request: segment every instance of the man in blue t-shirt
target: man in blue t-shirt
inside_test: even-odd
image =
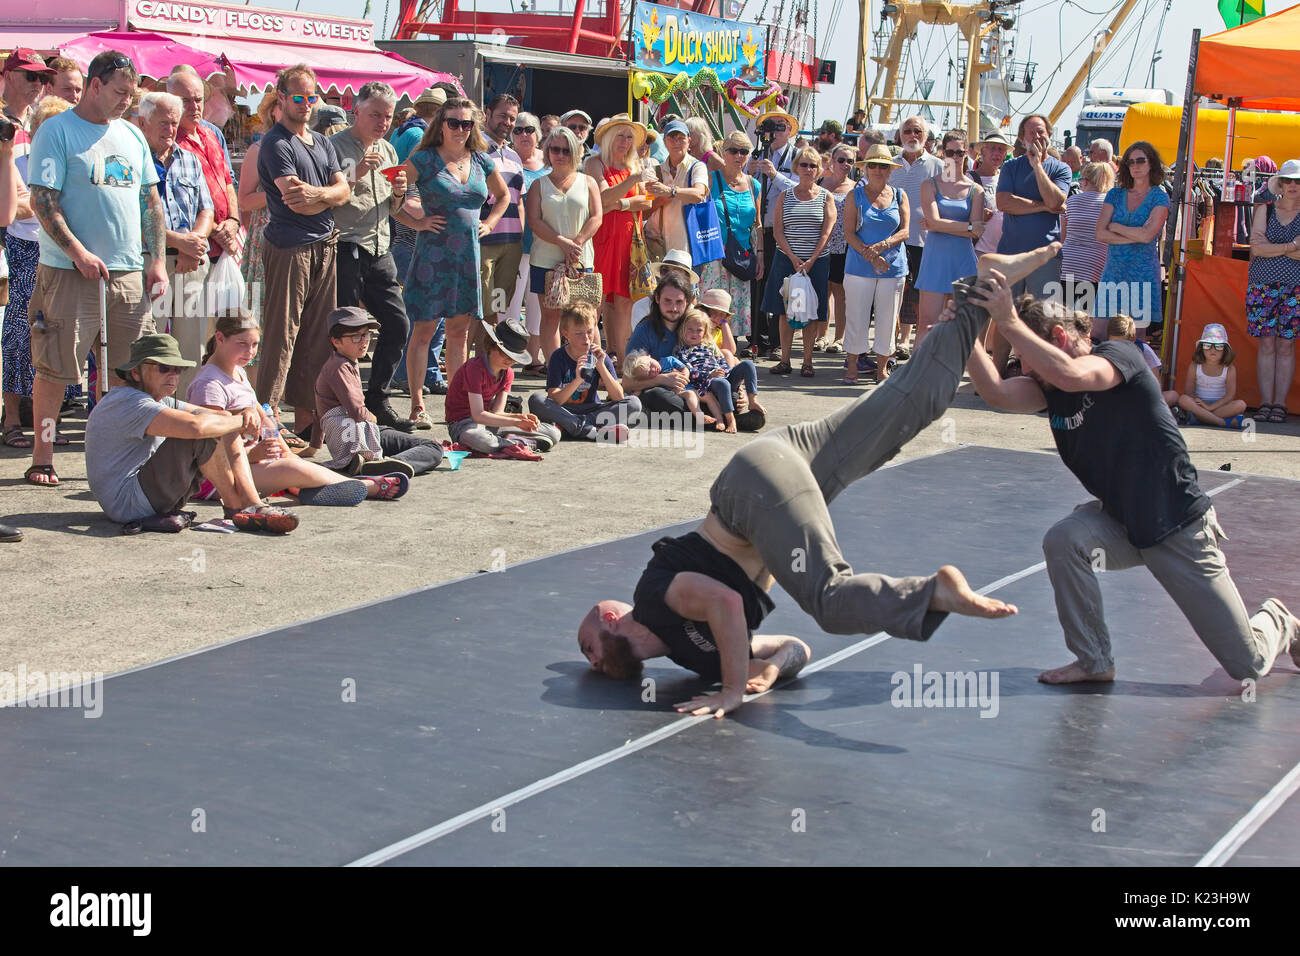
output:
[[[1065,210],[1065,202],[1071,182],[1071,171],[1066,163],[1049,155],[1048,150],[1052,128],[1048,120],[1041,115],[1032,114],[1021,119],[1017,135],[1024,149],[1023,155],[1002,165],[996,189],[996,205],[1003,214],[1002,232],[996,252],[1003,254],[1016,254],[1031,251],[1060,240],[1060,216]],[[1019,284],[1015,293],[1026,292],[1042,297],[1047,283],[1059,280],[1059,259],[1039,270]]]
[[[262,357],[256,385],[259,401],[276,405],[283,399],[295,406],[295,428],[315,421],[315,380],[332,351],[328,316],[336,308],[336,262],[337,240],[333,209],[348,202],[352,191],[329,139],[308,129],[308,122],[318,97],[316,76],[309,66],[299,64],[279,72],[276,88],[282,119],[261,139],[257,173],[267,198],[268,221],[264,231],[264,280]],[[322,436],[319,429],[312,430],[311,447],[321,447]]]
[[[1300,664],[1300,621],[1279,601],[1270,597],[1251,618],[1231,578],[1219,542],[1225,538],[1210,498],[1200,489],[1184,441],[1136,344],[1113,340],[1092,347],[1090,319],[1055,302],[1022,298],[1016,304],[1005,276],[993,271],[968,301],[986,309],[1021,358],[1025,375],[1003,380],[983,348],[975,347],[966,367],[980,396],[996,409],[1026,413],[1046,411],[1060,458],[1095,500],[1082,504],[1048,531],[1042,543],[1065,640],[1076,661],[1038,675],[1042,683],[1113,682],[1115,666],[1096,573],[1099,560],[1106,572],[1146,565],[1187,618],[1194,631],[1230,677],[1240,680],[1262,678],[1286,649]],[[948,306],[943,319],[958,317],[961,311]]]
[[[150,302],[165,295],[169,284],[165,267],[166,217],[157,189],[158,175],[142,132],[121,117],[133,98],[139,77],[130,59],[116,50],[98,54],[87,67],[85,94],[74,108],[43,123],[32,143],[28,169],[33,209],[40,223],[40,262],[28,313],[32,331],[34,428],[33,464],[26,472],[27,481],[43,485],[59,484],[53,465],[54,424],[66,385],[81,385],[81,362],[99,339],[101,302],[107,311],[108,369],[127,360],[132,341],[153,330]],[[99,369],[101,395],[105,389],[107,369]],[[146,268],[141,252],[142,240],[151,254]]]

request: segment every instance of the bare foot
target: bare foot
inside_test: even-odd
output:
[[[1044,265],[1056,256],[1062,247],[1058,241],[1026,253],[1012,254],[985,253],[979,257],[977,274],[981,278],[988,277],[991,271],[995,270],[1001,273],[1009,286],[1029,276],[1038,268]]]
[[[990,618],[1003,618],[1019,612],[1016,606],[978,594],[972,590],[962,573],[955,566],[944,566],[936,573],[936,587],[929,606],[931,610],[951,612],[963,615]]]
[[[1113,682],[1115,673],[1113,668],[1094,674],[1088,673],[1079,662],[1075,661],[1067,665],[1043,672],[1038,677],[1038,681],[1048,684],[1061,684],[1091,682]]]
[[[746,693],[760,693],[767,690],[775,683],[779,676],[779,669],[776,664],[766,660],[752,659],[749,663],[749,671],[747,677]]]
[[[748,401],[749,405],[749,410],[760,413],[766,416],[767,412],[766,408],[760,404],[754,396],[750,396]]]

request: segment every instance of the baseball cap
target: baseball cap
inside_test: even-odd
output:
[[[1,75],[7,74],[17,69],[53,74],[57,71],[47,66],[43,57],[30,48],[17,48],[5,58]]]

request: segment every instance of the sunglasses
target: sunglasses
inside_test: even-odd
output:
[[[317,103],[321,98],[319,94],[286,94],[292,103],[299,105],[305,103],[313,105]]]
[[[748,156],[752,150],[739,148],[730,147],[725,150],[729,155],[744,156]]]
[[[849,166],[853,165],[853,160],[848,158],[842,157],[838,157],[835,161],[838,165]]]
[[[958,158],[967,154],[965,150],[943,150],[943,156],[951,158]]]
[[[119,55],[106,62],[87,74],[87,80],[96,78],[100,78],[108,76],[120,69],[133,69],[132,61],[127,57],[123,55]]]
[[[566,128],[575,133],[581,132],[584,133],[590,130],[590,125],[576,123],[574,124],[566,124]]]
[[[1227,344],[1219,344],[1201,343],[1202,347],[1211,349],[1217,351],[1223,351],[1227,349]]]
[[[889,170],[893,168],[890,164],[875,162],[865,164],[867,169]]]
[[[530,125],[528,126],[515,127],[513,130],[513,135],[531,135],[536,132],[536,127]]]
[[[803,169],[811,169],[816,170],[821,168],[821,165],[818,163],[814,163],[802,162],[798,164],[798,168]]]
[[[1131,157],[1126,160],[1126,163],[1130,165],[1140,165],[1147,164],[1148,160],[1146,156],[1139,155]]]
[[[41,73],[24,70],[16,70],[16,72],[23,76],[28,82],[44,82],[46,78],[45,74]]]
[[[571,151],[568,147],[552,145],[548,149],[548,153],[563,155],[570,155]]]
[[[149,364],[152,365],[158,369],[160,373],[165,375],[170,374],[180,374],[183,370],[183,366],[172,366],[154,362],[149,362],[145,364]]]
[[[459,119],[448,117],[442,121],[449,129],[465,132],[469,132],[474,128],[475,122],[473,119]]]

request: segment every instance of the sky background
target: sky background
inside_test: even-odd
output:
[[[1154,87],[1172,89],[1177,103],[1185,90],[1192,29],[1200,28],[1204,37],[1225,29],[1215,0],[1141,0],[1104,52],[1096,57],[1091,85],[1146,87],[1153,52],[1158,42],[1162,58],[1156,63]],[[1011,101],[1016,112],[1046,112],[1052,108],[1079,66],[1087,61],[1095,33],[1106,28],[1123,0],[1026,0],[1008,12],[1016,17],[1015,60],[1034,59],[1038,65],[1032,94],[1012,94]],[[808,0],[816,11],[818,49],[823,58],[837,61],[837,83],[822,86],[816,102],[816,122],[829,118],[844,120],[852,108],[858,21],[862,9],[855,0],[842,0],[837,13],[836,0]],[[921,26],[918,30],[903,96],[911,96],[913,75],[927,75],[934,80],[933,99],[956,99],[956,29]],[[360,17],[366,0],[301,0],[301,11]],[[766,5],[767,18],[774,19],[781,2],[788,8],[794,0],[747,0],[739,19],[756,21]],[[389,33],[397,14],[398,0],[371,0],[370,20],[382,31],[387,7]],[[1062,115],[1063,124],[1072,128],[1082,99],[1082,90]],[[480,0],[478,10],[510,10],[509,0]],[[254,6],[294,9],[294,0],[254,0]],[[869,0],[871,31],[878,27],[882,0]],[[1296,5],[1287,0],[1265,0],[1268,14]],[[543,13],[555,10],[561,0],[536,0]],[[875,64],[868,62],[868,90],[875,74]],[[953,80],[949,80],[948,58],[954,59]],[[934,108],[938,120],[944,120],[944,108]],[[1156,34],[1163,13],[1163,31]],[[950,111],[949,120],[956,123],[955,111]],[[563,0],[565,6],[572,10],[572,0]]]

